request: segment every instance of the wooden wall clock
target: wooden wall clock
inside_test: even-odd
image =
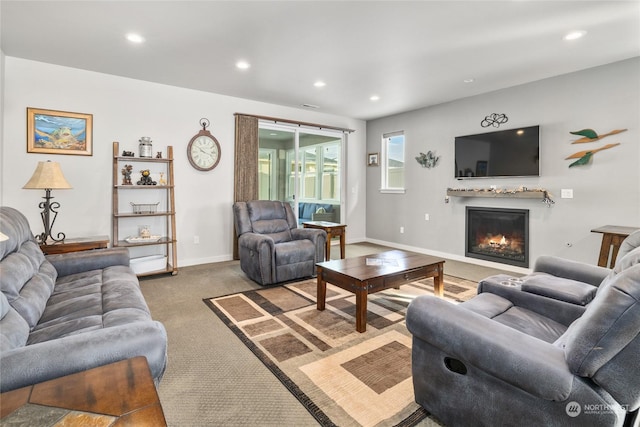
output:
[[[221,155],[220,145],[216,138],[206,129],[210,123],[208,119],[204,118],[199,121],[202,128],[198,133],[191,138],[187,148],[187,154],[190,164],[196,169],[202,171],[209,171],[215,168],[219,163]]]

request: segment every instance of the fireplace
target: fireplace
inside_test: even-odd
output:
[[[468,207],[466,209],[466,256],[491,261],[528,268],[529,264],[528,244],[529,236],[529,210],[518,209]]]

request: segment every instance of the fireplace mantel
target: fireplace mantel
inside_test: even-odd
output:
[[[462,197],[472,197],[495,198],[521,198],[540,199],[544,202],[547,198],[552,204],[551,196],[547,190],[543,189],[527,189],[519,188],[515,189],[481,188],[468,189],[448,188],[447,191],[447,196]]]

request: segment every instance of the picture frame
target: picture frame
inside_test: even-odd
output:
[[[476,164],[476,177],[487,177],[488,163],[487,161],[477,161]]]
[[[27,153],[34,153],[92,156],[92,148],[93,114],[51,110],[27,107]]]
[[[379,153],[368,153],[367,158],[367,165],[370,166],[378,166],[379,164]]]

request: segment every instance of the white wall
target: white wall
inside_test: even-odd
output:
[[[464,259],[465,205],[530,209],[530,265],[539,256],[545,254],[556,255],[596,264],[602,235],[589,232],[594,228],[608,224],[640,227],[640,58],[636,58],[608,65],[376,120],[367,123],[367,152],[380,152],[381,134],[404,129],[406,138],[407,194],[380,194],[380,168],[367,167],[367,237],[373,241],[397,244],[422,251],[447,255],[455,259]],[[480,121],[490,113],[505,113],[510,120],[500,129],[534,125],[541,125],[541,176],[537,178],[482,179],[459,181],[454,180],[454,140],[456,136],[488,132],[496,128],[481,128]],[[451,197],[450,203],[444,203],[447,187],[487,188],[491,185],[513,188],[521,185],[531,188],[546,188],[554,195],[555,205],[549,208],[538,201],[530,199],[496,199]],[[568,168],[570,161],[563,159],[574,152],[617,142],[622,145],[595,154],[592,163],[587,166]],[[577,138],[568,132],[590,127],[603,134],[614,129],[629,128],[627,132],[588,144],[570,144]],[[420,167],[413,157],[430,150],[441,156],[440,165],[430,170]],[[560,199],[560,192],[562,188],[574,190],[574,199]],[[424,221],[424,213],[430,213],[430,221]],[[404,226],[405,233],[400,235],[399,226]]]
[[[1,204],[17,208],[28,217],[34,234],[42,231],[42,224],[37,206],[45,191],[21,189],[33,172],[38,161],[49,160],[58,161],[73,189],[53,191],[53,196],[62,206],[53,232],[64,232],[69,237],[111,234],[111,195],[112,141],[120,141],[120,148],[138,152],[138,141],[141,136],[152,136],[154,151],[166,151],[166,145],[174,146],[178,251],[178,265],[183,266],[230,259],[232,250],[232,213],[234,165],[234,113],[256,114],[355,129],[348,139],[346,166],[348,172],[346,205],[347,241],[365,240],[364,167],[366,131],[365,122],[353,119],[136,80],[26,60],[8,56],[5,60],[4,127],[2,167]],[[49,155],[26,153],[26,107],[89,113],[93,114],[93,156]],[[199,172],[191,167],[186,157],[186,147],[191,137],[200,130],[199,121],[204,116],[212,122],[209,129],[221,144],[222,155],[219,165],[211,172]],[[200,236],[200,244],[193,244],[194,235]]]

